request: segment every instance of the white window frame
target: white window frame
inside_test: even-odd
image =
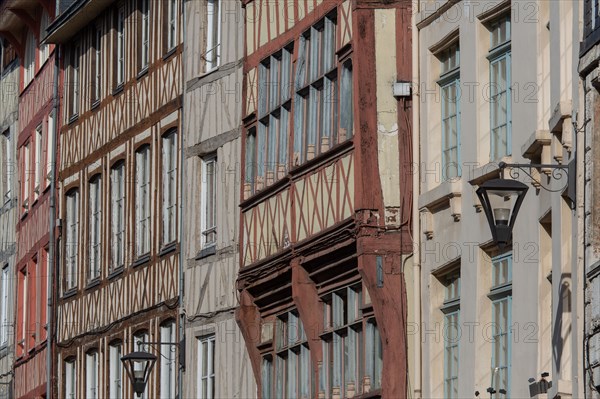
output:
[[[8,128],[6,131],[2,133],[4,148],[4,164],[2,169],[4,172],[5,177],[6,185],[4,193],[4,203],[8,202],[13,196],[12,189],[13,191],[13,174],[15,171],[13,151],[12,134]]]
[[[206,44],[205,61],[206,59],[206,73],[220,66],[221,62],[221,47],[222,21],[221,17],[222,13],[222,4],[221,0],[207,0],[207,11]]]
[[[63,290],[66,292],[76,288],[78,283],[78,264],[77,260],[78,252],[79,214],[79,190],[76,188],[71,190],[66,194],[65,221],[66,232],[65,239],[65,275],[63,280],[65,285]]]
[[[136,248],[136,255],[139,257],[150,252],[150,218],[151,212],[150,208],[151,188],[151,151],[149,145],[144,145],[136,151],[136,228],[135,232]]]
[[[98,399],[99,397],[99,354],[97,350],[86,353],[86,399]]]
[[[498,392],[501,388],[507,391],[505,396],[510,397],[511,374],[512,362],[512,303],[512,252],[495,256],[492,260],[492,287],[488,295],[492,303],[492,335],[491,370],[499,369],[499,372],[494,374],[493,388]],[[505,343],[506,355],[507,364],[503,364],[502,359],[497,359],[495,355],[497,344],[502,348],[502,339]],[[499,326],[496,320],[498,317],[498,312],[502,311],[503,305],[506,309],[506,314],[500,313],[500,320],[504,325]],[[506,381],[505,386],[497,380],[501,377],[501,373],[505,373]],[[494,395],[494,399],[500,399],[504,397],[498,393]]]
[[[10,268],[6,264],[2,269],[0,277],[1,281],[0,290],[0,296],[1,300],[0,307],[0,347],[4,347],[8,344],[9,326],[9,317],[8,312],[9,308],[10,294],[9,282],[11,281],[9,273]]]
[[[76,360],[72,359],[65,361],[65,368],[64,366],[65,374],[65,399],[77,399],[77,379]]]
[[[117,87],[121,86],[124,82],[125,70],[125,6],[121,5],[117,10],[116,33],[116,74],[115,78]]]
[[[96,27],[94,32],[95,38],[95,49],[92,50],[95,51],[94,68],[94,88],[93,86],[94,94],[94,103],[100,101],[101,95],[101,88],[102,64],[102,30],[100,27]]]
[[[201,173],[201,239],[201,243],[203,248],[216,245],[216,237],[217,233],[216,220],[217,215],[216,211],[217,195],[217,177],[218,173],[217,168],[217,157],[215,153],[213,155],[202,158]],[[213,171],[212,187],[209,187],[209,177],[208,168],[212,163]],[[212,192],[212,209],[208,209],[209,201],[208,202],[209,192],[208,194],[209,188]],[[209,214],[212,214],[213,223],[210,223],[209,218]],[[207,237],[214,236],[212,240]]]
[[[141,60],[140,70],[143,70],[147,68],[149,64],[150,48],[150,33],[149,29],[150,25],[150,0],[141,0],[141,5],[140,9],[141,15]]]
[[[100,277],[101,269],[101,245],[102,207],[102,178],[100,174],[96,174],[89,182],[89,245],[88,282],[94,281]]]
[[[197,339],[198,349],[198,359],[197,390],[197,398],[202,399],[211,399],[215,397],[215,373],[213,366],[215,358],[216,342],[215,335],[204,336]],[[207,371],[203,369],[204,357],[206,357],[206,363],[208,367]],[[203,395],[203,390],[205,385],[207,385],[206,396]],[[205,351],[202,344],[206,344],[207,349]]]
[[[125,183],[125,163],[120,161],[111,167],[111,238],[112,252],[111,259],[111,271],[117,270],[124,266],[125,258],[125,208],[126,204]]]
[[[29,281],[29,271],[27,267],[24,267],[20,272],[22,276],[23,280],[21,296],[22,308],[22,313],[21,328],[22,326],[21,335],[19,338],[19,342],[23,349],[23,354],[27,343],[26,338],[27,338],[28,320],[28,313],[29,305],[28,301],[29,297],[28,289]]]
[[[177,43],[177,31],[178,27],[177,20],[178,15],[177,10],[178,3],[177,0],[168,0],[167,7],[167,51],[170,51],[176,47]]]
[[[123,399],[123,388],[122,384],[123,380],[123,366],[121,361],[122,353],[122,344],[120,343],[113,343],[109,345],[109,397],[112,399]]]
[[[69,117],[72,118],[78,115],[79,109],[80,85],[80,60],[81,50],[80,43],[75,43],[72,48],[71,61],[71,78],[72,92],[71,90],[72,95],[70,99],[70,104],[71,108]]]
[[[35,130],[34,155],[34,201],[38,199],[38,198],[41,193],[41,180],[42,170],[43,164],[41,159],[42,155],[42,131],[43,129],[41,123]]]
[[[160,399],[171,399],[176,397],[176,380],[177,366],[176,347],[172,345],[161,345],[160,370]],[[174,343],[178,342],[176,332],[176,326],[175,322],[171,320],[160,327],[160,341],[163,342]]]
[[[453,392],[455,387],[460,387],[459,378],[460,360],[459,356],[460,324],[460,274],[456,273],[446,275],[445,299],[441,309],[444,314],[444,331],[446,335],[444,341],[444,368],[444,399],[457,399]],[[453,356],[457,357],[456,369],[453,367],[452,360]]]
[[[21,180],[23,187],[22,193],[23,191],[22,205],[25,211],[29,210],[30,183],[31,166],[30,165],[30,154],[31,140],[23,146],[23,162],[22,171],[23,175]]]
[[[32,30],[28,30],[26,41],[24,58],[23,65],[24,68],[23,79],[24,84],[22,85],[25,87],[33,80],[35,73],[35,61],[36,43],[36,39]]]
[[[55,114],[53,109],[48,117],[47,131],[46,146],[46,187],[49,187],[51,183],[53,172],[53,164],[52,155],[54,151],[55,141]]]
[[[163,194],[162,198],[163,222],[163,235],[162,237],[163,245],[169,244],[175,241],[177,236],[177,223],[176,219],[177,211],[177,176],[178,166],[177,151],[178,145],[177,140],[178,138],[176,129],[164,135],[162,139],[162,153],[163,159],[162,172]]]
[[[50,22],[48,12],[43,8],[42,15],[40,21],[40,40],[39,59],[40,69],[48,59],[50,50],[50,44],[42,44],[41,39],[45,36],[47,28]]]

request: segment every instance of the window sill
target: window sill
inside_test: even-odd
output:
[[[88,282],[86,287],[85,288],[86,291],[90,290],[99,286],[100,284],[100,277],[96,277],[96,278]]]
[[[29,212],[29,210],[25,210],[21,215],[20,219],[23,220],[26,218]]]
[[[177,242],[172,242],[163,246],[160,251],[159,254],[160,257],[164,256],[173,252],[177,249]]]
[[[111,280],[123,274],[124,268],[123,266],[119,266],[119,267],[110,272],[107,278],[110,280]]]
[[[112,93],[113,97],[116,96],[124,91],[124,83],[120,83],[119,85],[114,88]]]
[[[149,67],[147,64],[145,67],[140,70],[136,76],[136,79],[139,80],[145,76],[148,75]]]
[[[177,50],[177,46],[174,46],[174,47],[167,51],[167,52],[163,57],[163,61],[165,61],[167,60],[175,54]]]
[[[512,294],[512,282],[509,282],[491,289],[489,294],[487,295],[489,299],[493,301],[504,297],[509,296]]]
[[[132,268],[137,267],[147,263],[150,261],[150,254],[148,253],[137,258],[131,265]]]
[[[66,291],[62,294],[61,299],[67,299],[76,295],[77,293],[77,288],[73,288]]]
[[[94,110],[98,108],[100,104],[100,100],[98,99],[94,101],[93,101],[91,105],[91,110]]]
[[[195,260],[198,260],[203,259],[216,254],[216,245],[213,244],[204,248],[196,255]]]

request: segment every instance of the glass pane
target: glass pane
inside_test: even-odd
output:
[[[278,178],[281,178],[283,174],[287,173],[287,159],[288,147],[289,125],[289,112],[284,106],[281,110],[281,115],[279,135],[279,147],[278,174]]]
[[[291,55],[289,50],[283,49],[282,53],[281,68],[281,102],[285,102],[289,99],[291,94],[292,84],[290,77],[291,65]]]
[[[280,101],[280,60],[275,57],[271,57],[270,66],[270,80],[269,84],[270,92],[269,111],[272,110],[279,105]]]
[[[259,118],[263,116],[267,113],[269,81],[269,71],[268,67],[261,63],[259,66],[259,91],[258,95],[259,99],[258,104],[258,110]]]
[[[338,142],[342,142],[352,137],[353,133],[353,107],[352,100],[353,96],[352,83],[352,65],[347,63],[342,68],[342,74],[340,98],[340,127],[338,135]]]

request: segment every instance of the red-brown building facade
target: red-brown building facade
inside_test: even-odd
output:
[[[244,122],[242,150],[245,164],[241,186],[240,265],[238,280],[241,306],[236,310],[258,385],[259,398],[285,398],[406,397],[409,359],[413,349],[407,344],[406,327],[411,317],[412,223],[411,128],[412,104],[409,97],[393,97],[393,83],[411,80],[411,9],[408,1],[326,0],[282,1],[252,0],[245,1]]]
[[[54,16],[54,1],[7,1],[0,2],[0,32],[15,48],[21,63],[21,70],[19,86],[19,127],[16,139],[17,153],[17,179],[19,183],[16,231],[17,250],[16,261],[16,282],[14,335],[15,339],[14,394],[15,398],[37,398],[46,396],[47,332],[48,275],[50,202],[54,137],[57,122],[54,112],[53,92],[55,79],[54,46],[42,44],[48,26]]]

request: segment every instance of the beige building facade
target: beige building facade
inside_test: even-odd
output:
[[[239,262],[238,242],[239,232],[239,181],[241,173],[241,131],[243,32],[243,13],[241,1],[215,0],[185,2],[184,81],[184,163],[183,192],[184,238],[182,242],[184,285],[182,309],[185,334],[186,364],[183,380],[182,398],[255,398],[257,392],[252,370],[243,339],[234,317],[234,310],[238,303],[235,283]]]
[[[417,186],[415,198],[420,215],[416,260],[421,272],[421,318],[411,331],[421,340],[421,378],[413,396],[427,398],[488,397],[491,386],[495,398],[530,398],[530,377],[538,381],[545,371],[552,382],[548,397],[583,397],[583,299],[581,227],[582,201],[573,204],[563,196],[567,174],[552,173],[552,169],[532,168],[530,177],[518,169],[506,169],[504,178],[515,178],[530,186],[515,224],[511,245],[501,251],[492,241],[490,229],[475,191],[484,182],[500,176],[498,163],[568,164],[576,155],[578,129],[584,121],[580,106],[581,87],[577,71],[582,9],[581,2],[547,1],[420,1],[413,15],[415,26],[413,40],[418,87],[415,93],[415,158]],[[582,198],[582,184],[577,184],[577,198]],[[576,175],[577,182],[583,178],[581,172]]]

